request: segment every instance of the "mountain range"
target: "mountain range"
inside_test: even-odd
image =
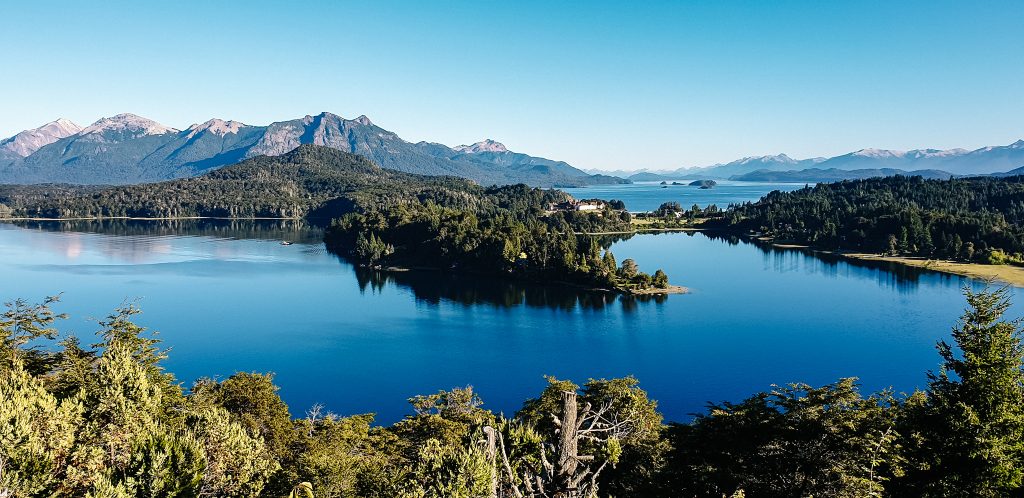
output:
[[[659,181],[676,179],[705,178],[747,180],[786,176],[806,181],[812,177],[839,179],[861,178],[864,174],[879,173],[884,175],[925,173],[938,177],[948,177],[952,175],[982,175],[1003,172],[1024,166],[1024,139],[1008,145],[983,147],[975,150],[957,149],[940,150],[936,149],[919,149],[904,151],[877,149],[864,149],[829,158],[793,159],[785,154],[748,157],[727,163],[708,166],[664,171],[624,170],[602,172],[636,181]],[[789,175],[770,175],[766,173],[786,173]]]
[[[728,179],[736,181],[778,182],[795,183],[827,183],[845,180],[852,180],[901,175],[906,176],[918,176],[928,179],[937,179],[946,180],[957,175],[941,170],[906,170],[889,168],[844,170],[836,168],[823,169],[819,168],[809,168],[801,170],[775,171],[764,169],[738,175],[733,175]]]
[[[123,114],[101,119],[84,129],[64,118],[0,141],[0,183],[132,184],[193,176],[259,155],[280,156],[303,144],[321,145],[366,157],[384,168],[424,175],[447,175],[468,178],[484,185],[522,183],[537,186],[576,186],[607,183],[626,183],[621,179],[601,174],[590,174],[562,162],[510,151],[501,143],[490,140],[454,147],[428,142],[411,143],[376,125],[365,116],[350,120],[326,112],[263,126],[254,126],[235,121],[214,119],[179,130],[133,114]]]

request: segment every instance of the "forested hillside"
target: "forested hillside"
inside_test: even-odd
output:
[[[944,171],[936,170],[921,170],[909,171],[891,168],[846,170],[835,168],[824,169],[818,168],[809,168],[800,170],[775,171],[764,169],[730,177],[730,180],[739,181],[768,182],[787,182],[794,183],[805,182],[809,183],[830,182],[892,176],[919,176],[932,179],[948,179],[956,175]]]
[[[549,386],[510,417],[488,410],[480,394],[468,387],[411,397],[408,417],[390,426],[375,426],[373,414],[338,416],[321,406],[289,407],[282,400],[270,374],[239,373],[225,379],[202,379],[186,388],[162,367],[167,354],[153,335],[135,323],[136,307],[122,308],[100,323],[96,344],[58,333],[59,305],[53,298],[41,304],[10,303],[0,323],[0,497],[284,497],[299,483],[315,497],[411,498],[416,497],[677,497],[766,496],[787,498],[888,496],[963,497],[1017,496],[1024,488],[1024,354],[1016,324],[1000,318],[1009,305],[1004,291],[967,293],[968,308],[953,333],[954,344],[938,343],[941,370],[928,376],[927,390],[907,395],[861,393],[854,378],[819,387],[795,384],[752,395],[741,402],[713,404],[693,420],[664,424],[655,404],[633,379],[592,380],[582,385],[549,378]]]
[[[84,195],[78,195],[80,187],[38,186],[0,186],[0,197],[16,216],[55,218],[96,217],[278,217],[283,218],[330,217],[353,209],[360,200],[368,204],[400,202],[422,197],[434,197],[451,202],[472,202],[473,193],[481,189],[467,180],[450,177],[433,177],[414,175],[383,169],[363,157],[320,146],[303,145],[280,157],[261,156],[193,178],[156,183],[98,189],[94,187]],[[52,195],[39,195],[49,190]]]
[[[1024,177],[992,178],[983,177],[942,180],[929,180],[918,177],[895,176],[817,185],[786,193],[775,191],[756,202],[732,207],[723,218],[713,221],[708,225],[757,232],[778,241],[799,243],[821,248],[995,263],[1021,262],[1024,249]]]

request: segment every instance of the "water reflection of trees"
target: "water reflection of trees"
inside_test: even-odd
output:
[[[198,236],[231,239],[279,240],[299,243],[316,244],[323,240],[323,229],[299,220],[260,220],[212,219],[138,220],[118,219],[102,220],[19,221],[13,223],[22,228],[59,232],[75,232],[117,236]]]
[[[908,293],[917,289],[921,282],[922,277],[934,278],[947,283],[964,277],[888,261],[852,259],[835,254],[798,247],[779,247],[767,242],[743,238],[734,235],[711,232],[704,232],[705,237],[733,246],[741,244],[751,245],[763,253],[766,262],[772,266],[773,270],[781,272],[797,270],[824,275],[833,278],[840,276],[848,276],[873,278],[880,286],[891,288],[903,293]],[[843,272],[846,268],[853,268],[861,271]]]
[[[568,311],[578,309],[598,311],[610,308],[618,304],[624,312],[634,312],[641,306],[651,303],[660,304],[666,300],[667,296],[627,296],[609,292],[584,290],[565,285],[549,285],[494,278],[445,273],[440,271],[422,270],[394,272],[373,270],[368,268],[353,266],[360,291],[380,292],[386,285],[394,285],[412,290],[417,301],[435,305],[445,302],[457,303],[466,306],[488,305],[500,308],[510,308],[522,306]],[[348,262],[341,258],[344,265]]]

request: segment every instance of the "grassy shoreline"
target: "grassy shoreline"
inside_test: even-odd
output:
[[[974,278],[983,280],[992,279],[1006,283],[1016,287],[1024,287],[1024,268],[1010,265],[995,265],[957,262],[953,261],[929,259],[916,257],[898,257],[861,253],[850,253],[836,252],[836,254],[852,259],[867,261],[876,261],[889,262],[941,272]]]
[[[625,294],[641,296],[658,295],[683,294],[690,293],[690,289],[684,286],[670,285],[663,289],[655,288],[633,291],[617,291]]]

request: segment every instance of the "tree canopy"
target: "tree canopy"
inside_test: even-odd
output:
[[[731,496],[826,497],[899,496],[1014,496],[1024,491],[1024,354],[1017,322],[1002,318],[1008,306],[1007,290],[966,291],[967,307],[949,342],[939,342],[940,371],[930,374],[927,389],[907,395],[861,393],[855,378],[817,387],[801,384],[774,387],[738,402],[713,403],[693,420],[664,424],[656,405],[634,378],[592,379],[581,385],[550,377],[546,388],[511,417],[488,410],[481,396],[470,386],[411,397],[409,416],[389,426],[375,424],[373,414],[337,416],[317,404],[298,416],[283,401],[271,375],[240,372],[224,380],[201,379],[185,390],[162,365],[167,354],[150,332],[136,323],[138,308],[128,305],[100,322],[96,345],[85,347],[73,337],[57,341],[59,300],[48,299],[38,305],[11,302],[0,324],[0,496],[190,497],[211,496],[274,497],[453,497]]]
[[[811,245],[823,249],[834,249],[1002,264],[1021,264],[1024,251],[1024,177],[978,177],[943,180],[927,180],[920,177],[893,176],[815,185],[790,192],[774,191],[756,202],[735,206],[709,225],[753,232],[779,240]]]

